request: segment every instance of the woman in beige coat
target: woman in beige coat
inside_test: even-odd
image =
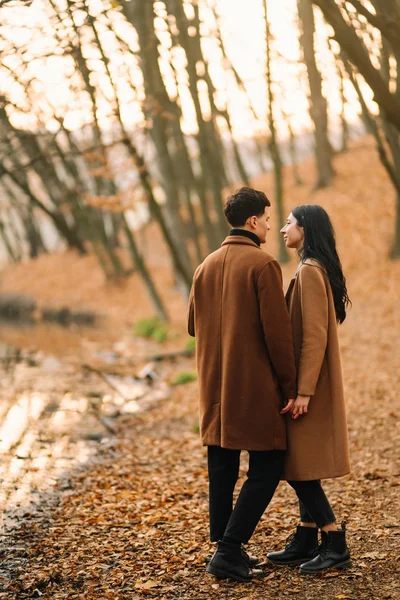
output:
[[[331,568],[345,568],[350,566],[350,557],[345,538],[345,530],[337,528],[335,516],[321,486],[320,479],[344,476],[350,471],[346,417],[337,328],[337,324],[344,321],[349,300],[341,265],[336,249],[334,232],[329,217],[324,209],[317,205],[302,205],[293,210],[281,232],[287,247],[296,249],[301,259],[294,278],[291,282],[286,296],[292,324],[294,347],[297,372],[297,399],[290,401],[282,411],[287,415],[288,452],[286,456],[284,477],[296,491],[300,507],[300,523],[295,533],[289,537],[285,550],[268,554],[268,559],[275,564],[300,564],[300,572],[311,574]],[[318,527],[322,532],[322,544],[318,547]]]

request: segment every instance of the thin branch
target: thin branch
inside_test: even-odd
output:
[[[20,4],[24,5],[26,7],[30,7],[33,2],[33,0],[0,0],[0,8],[8,4],[10,8],[11,7],[14,7],[19,5]]]

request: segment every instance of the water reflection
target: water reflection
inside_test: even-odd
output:
[[[83,397],[70,396],[65,391],[76,377],[73,369],[53,357],[37,356],[33,361],[31,356],[21,355],[1,343],[0,352],[1,361],[0,366],[1,379],[0,384],[1,399],[0,405],[0,508],[4,511],[14,510],[14,514],[18,515],[18,505],[28,505],[34,492],[48,490],[65,470],[87,461],[97,445],[85,439],[85,431],[101,425],[93,423],[94,417],[87,415],[88,401]],[[19,357],[11,363],[10,356]]]
[[[161,381],[151,382],[147,379],[139,380],[133,377],[122,377],[102,373],[97,369],[89,370],[39,351],[19,351],[2,343],[0,349],[0,509],[6,511],[8,523],[22,515],[37,492],[49,492],[60,476],[86,462],[98,451],[99,442],[104,443],[118,430],[118,415],[146,410],[150,406],[169,395],[168,387]]]

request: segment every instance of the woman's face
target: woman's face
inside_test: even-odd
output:
[[[304,228],[299,225],[296,219],[291,212],[288,217],[285,225],[280,231],[281,234],[283,234],[283,238],[287,247],[290,248],[300,249],[303,247],[304,239]]]

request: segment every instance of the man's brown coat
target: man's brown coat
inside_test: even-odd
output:
[[[311,396],[308,413],[294,420],[287,416],[288,450],[286,457],[284,478],[290,480],[309,480],[338,477],[347,474],[350,470],[346,415],[336,317],[333,297],[328,276],[317,261],[307,261],[298,271],[295,278],[290,283],[286,297],[291,317],[296,364],[298,375],[297,385],[299,394]]]
[[[268,450],[286,448],[286,435],[285,420],[279,413],[283,405],[282,396],[287,399],[296,396],[296,377],[290,321],[282,289],[282,278],[279,264],[253,241],[243,236],[228,236],[219,249],[208,256],[195,272],[189,301],[188,320],[188,333],[196,338],[196,347],[200,402],[200,429],[203,445],[216,445],[227,449]]]

